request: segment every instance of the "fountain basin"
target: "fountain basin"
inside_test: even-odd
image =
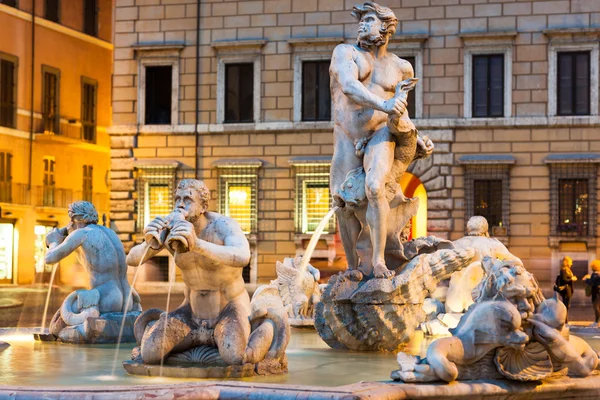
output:
[[[0,339],[12,345],[0,354],[0,398],[73,398],[122,399],[162,396],[170,398],[184,395],[207,398],[248,398],[273,399],[306,397],[317,398],[359,398],[382,399],[423,398],[451,398],[476,399],[494,395],[494,399],[509,398],[530,398],[534,395],[544,398],[563,398],[567,389],[569,398],[600,398],[600,376],[596,374],[586,378],[573,379],[569,378],[553,379],[542,382],[525,383],[506,381],[475,381],[413,385],[390,381],[390,373],[397,365],[393,354],[358,352],[331,349],[320,339],[315,331],[304,329],[292,329],[292,337],[287,352],[290,373],[284,375],[259,376],[221,381],[129,375],[118,365],[116,376],[110,376],[115,345],[77,345],[34,342],[31,329],[7,332]],[[404,350],[422,357],[433,338],[424,338],[421,332],[417,332]],[[130,358],[132,344],[122,344],[118,356],[119,364]],[[600,337],[584,336],[595,347],[600,347]],[[18,386],[8,384],[18,382]]]

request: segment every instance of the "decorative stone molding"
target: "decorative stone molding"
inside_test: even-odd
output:
[[[139,125],[145,125],[145,113],[146,81],[146,68],[154,66],[172,66],[172,73],[171,110],[171,122],[170,126],[174,126],[178,125],[179,109],[179,73],[180,55],[185,46],[185,43],[175,42],[174,43],[152,44],[139,43],[131,47],[134,49],[135,56],[138,61],[138,86],[137,119]],[[166,125],[159,125],[157,129],[163,129]]]
[[[473,55],[486,54],[504,54],[504,118],[510,117],[512,112],[512,76],[513,42],[517,32],[509,31],[506,32],[463,33],[459,35],[463,41],[464,45],[464,104],[463,108],[464,114],[464,118],[472,118],[472,104],[473,68],[472,63]]]
[[[578,51],[590,51],[590,115],[595,116],[599,115],[599,98],[600,66],[599,62],[600,52],[599,37],[600,39],[600,28],[576,28],[572,29],[566,29],[546,30],[542,32],[549,38],[548,53],[548,115],[552,117],[557,115],[558,94],[557,83],[558,68],[557,63],[559,52]]]
[[[223,123],[225,118],[225,68],[226,64],[241,63],[253,63],[253,113],[254,124],[260,122],[261,110],[261,57],[261,49],[266,44],[266,40],[241,40],[237,41],[222,41],[212,42],[211,46],[217,54],[217,125],[228,125]],[[252,125],[253,123],[240,123],[235,125]]]

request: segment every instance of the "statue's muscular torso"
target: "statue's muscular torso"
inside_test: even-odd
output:
[[[414,76],[412,65],[407,61],[402,59],[391,53],[381,58],[375,58],[373,54],[355,45],[343,44],[337,46],[333,53],[332,68],[337,68],[340,74],[344,73],[344,67],[352,64],[356,65],[358,72],[358,80],[372,93],[386,100],[394,96],[397,83]],[[337,79],[331,79],[331,91],[334,104],[334,120],[336,127],[341,129],[353,140],[369,135],[386,124],[388,115],[384,112],[361,106],[352,101],[345,93]]]
[[[247,305],[249,314],[249,298],[242,275],[243,268],[235,267],[217,263],[197,251],[192,251],[175,255],[175,262],[182,272],[182,277],[189,290],[188,298],[195,316],[201,319],[212,319],[217,317],[219,313],[228,303],[233,301]],[[219,245],[224,245],[227,237],[233,235],[244,235],[238,224],[228,217],[212,212],[204,213],[209,223],[202,231],[196,233],[199,239]]]

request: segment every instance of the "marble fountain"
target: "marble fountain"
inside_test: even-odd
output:
[[[303,258],[286,259],[277,265],[277,280],[258,288],[251,299],[245,288],[241,271],[251,257],[248,242],[236,220],[207,210],[210,191],[202,181],[187,179],[179,182],[174,195],[175,208],[171,214],[153,219],[144,230],[144,240],[126,255],[114,231],[98,225],[98,216],[92,203],[76,202],[69,206],[70,224],[47,235],[46,263],[53,264],[75,251],[90,275],[89,289],[69,293],[47,327],[31,330],[5,329],[0,333],[0,398],[259,398],[359,398],[382,399],[427,398],[600,398],[599,338],[572,335],[566,322],[566,307],[556,298],[545,299],[536,280],[523,263],[499,241],[489,237],[487,221],[478,215],[468,220],[465,238],[451,241],[429,236],[408,240],[407,229],[419,206],[417,198],[406,198],[398,183],[409,165],[434,153],[433,141],[419,135],[406,110],[408,92],[418,84],[410,64],[385,51],[398,22],[391,9],[369,2],[354,8],[353,15],[359,22],[357,44],[339,44],[333,52],[330,70],[335,143],[330,175],[333,207],[316,230]],[[165,310],[145,309],[135,289],[136,276],[146,261],[165,248],[172,254],[185,284],[185,302],[171,306],[169,295]],[[319,285],[319,271],[310,265],[310,255],[326,222],[335,212],[348,264],[347,271],[331,277],[326,284]],[[131,283],[126,279],[128,266],[136,269]],[[316,330],[294,328],[309,325]],[[384,69],[388,74],[372,73]],[[175,279],[171,269],[169,283]]]

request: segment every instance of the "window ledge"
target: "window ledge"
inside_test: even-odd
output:
[[[517,31],[502,31],[498,32],[464,32],[459,34],[459,36],[463,41],[466,46],[473,46],[511,44],[517,35]]]
[[[289,164],[293,166],[304,166],[325,165],[330,166],[332,158],[331,156],[301,156],[299,157],[293,157],[288,160]]]
[[[185,46],[185,42],[170,42],[168,43],[137,43],[131,46],[133,49],[139,51],[152,51],[173,50],[177,50],[181,51]]]
[[[596,38],[600,35],[600,27],[594,27],[592,28],[567,28],[547,29],[542,31],[542,33],[550,38],[554,38],[568,36],[590,36],[590,40]]]
[[[586,236],[572,237],[552,235],[548,237],[549,247],[554,248],[559,248],[561,242],[585,242],[588,249],[592,248],[596,248],[596,237],[590,236]]]
[[[264,161],[260,159],[253,158],[245,159],[223,159],[217,160],[213,162],[213,166],[220,168],[233,168],[240,167],[259,168],[264,165]]]
[[[238,40],[216,41],[211,43],[211,47],[218,51],[224,49],[238,49],[243,47],[247,47],[259,49],[263,47],[266,43],[266,40],[263,39],[259,40]]]
[[[153,158],[151,159],[141,158],[134,161],[134,166],[139,169],[150,168],[168,168],[177,169],[180,164],[177,160],[163,159],[157,159]]]
[[[545,164],[589,164],[600,163],[600,153],[567,153],[565,154],[550,154],[543,160]]]
[[[287,41],[289,45],[294,46],[324,46],[338,44],[345,42],[343,37],[308,37],[306,38],[291,38]]]
[[[459,158],[458,163],[462,165],[485,164],[511,165],[516,163],[516,159],[513,155],[495,154],[479,154],[477,155],[465,155]]]

